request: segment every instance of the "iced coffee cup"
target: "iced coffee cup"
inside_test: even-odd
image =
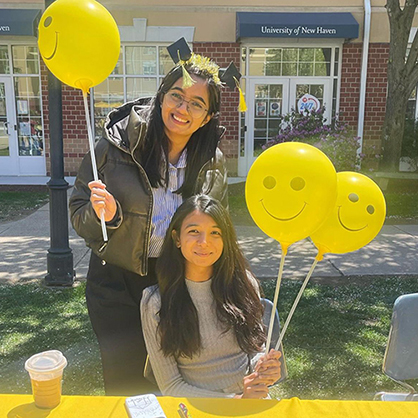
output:
[[[31,380],[33,395],[36,406],[43,408],[54,408],[60,403],[61,397],[62,380],[63,370],[67,364],[67,360],[60,351],[54,350],[48,350],[34,355],[26,361],[25,368],[29,373]]]

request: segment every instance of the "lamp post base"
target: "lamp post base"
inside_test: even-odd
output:
[[[75,272],[73,269],[73,255],[71,251],[63,253],[56,253],[49,251],[47,255],[47,263],[48,273],[45,277],[45,285],[50,286],[73,286],[74,282]]]

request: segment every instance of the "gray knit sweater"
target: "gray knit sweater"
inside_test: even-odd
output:
[[[243,377],[253,369],[261,353],[251,357],[242,351],[238,344],[233,329],[225,332],[223,326],[217,319],[215,307],[215,303],[211,289],[211,280],[203,282],[194,282],[186,279],[187,287],[198,314],[202,346],[200,353],[191,358],[181,357],[177,360],[172,356],[165,357],[160,348],[160,340],[157,330],[159,319],[158,312],[161,305],[159,292],[156,286],[144,289],[141,305],[141,315],[145,342],[152,368],[159,387],[163,395],[183,397],[233,397],[236,393],[243,393]]]

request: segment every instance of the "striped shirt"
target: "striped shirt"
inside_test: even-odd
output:
[[[181,187],[184,181],[187,155],[187,150],[184,149],[176,165],[169,163],[169,177],[167,190],[165,187],[152,188],[153,197],[154,201],[152,217],[151,235],[149,245],[149,257],[158,257],[161,251],[165,235],[172,217],[177,209],[183,202],[182,196],[179,194],[173,193]]]

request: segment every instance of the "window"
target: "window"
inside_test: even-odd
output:
[[[316,48],[310,47],[308,48],[249,48],[249,53],[245,52],[241,57],[244,64],[247,60],[247,56],[249,56],[249,76],[276,76],[325,77],[331,75],[331,58],[332,48]]]
[[[101,137],[103,127],[106,116],[112,109],[117,107],[127,101],[132,101],[141,97],[153,96],[156,92],[164,76],[173,67],[173,63],[167,51],[165,46],[156,46],[124,45],[121,49],[119,60],[112,74],[102,83],[94,88],[92,96],[94,112],[94,128],[96,140]]]

